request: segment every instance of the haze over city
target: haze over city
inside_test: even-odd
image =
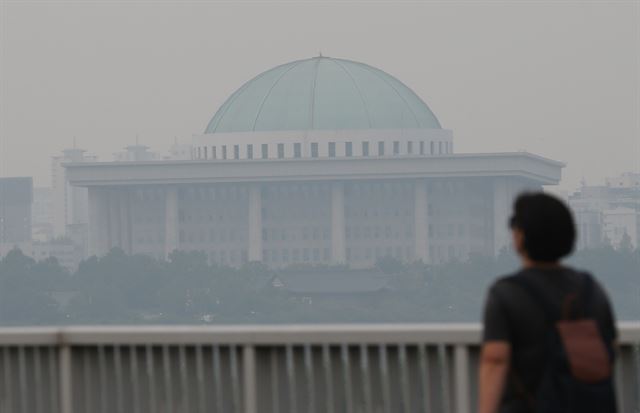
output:
[[[77,145],[104,160],[137,140],[163,153],[176,138],[189,143],[192,134],[199,134],[220,104],[246,80],[275,65],[320,54],[366,62],[402,80],[427,102],[445,128],[453,129],[457,153],[514,151],[525,150],[568,163],[559,187],[573,191],[583,178],[590,184],[603,183],[605,177],[639,169],[639,116],[638,24],[633,2],[502,3],[498,2],[430,3],[259,3],[154,2],[109,4],[101,2],[61,3],[2,2],[2,25],[0,143],[0,176],[34,176],[36,186],[50,186],[49,159],[76,139]]]
[[[135,413],[428,412],[485,413],[542,411],[591,413],[640,412],[640,1],[427,0],[420,1],[218,1],[188,0],[80,1],[0,0],[0,413],[130,412]]]

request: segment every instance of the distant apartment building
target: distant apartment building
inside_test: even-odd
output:
[[[32,224],[32,208],[33,186],[32,177],[12,177],[10,178],[0,178],[0,257],[5,255],[9,251],[14,248],[19,248],[26,254],[31,254]]]
[[[378,259],[390,256],[405,262],[438,263],[463,259],[474,254],[495,255],[510,245],[507,222],[514,197],[523,190],[536,190],[559,183],[563,163],[524,152],[468,154],[455,153],[452,131],[444,128],[424,101],[398,79],[369,65],[341,59],[318,57],[284,64],[267,71],[246,83],[221,106],[203,133],[193,137],[193,149],[182,160],[84,163],[72,163],[66,168],[72,184],[89,190],[89,254],[102,255],[115,248],[165,259],[173,250],[204,251],[212,262],[235,266],[254,260],[276,268],[299,264],[338,264],[356,268],[372,267]]]
[[[83,251],[78,249],[78,245],[74,243],[71,239],[65,238],[59,238],[44,242],[34,242],[32,249],[32,256],[35,260],[39,261],[51,258],[55,258],[61,266],[70,272],[75,271],[80,263],[84,258]]]
[[[169,149],[169,154],[166,159],[169,160],[188,160],[192,159],[193,153],[193,148],[192,144],[178,143],[176,140]]]
[[[627,243],[633,248],[638,248],[640,231],[640,173],[625,173],[618,176],[607,178],[605,185],[593,186],[584,185],[577,191],[569,196],[569,202],[574,212],[578,229],[578,249],[596,248],[605,245],[610,245],[615,248],[619,248]]]
[[[136,145],[131,145],[124,148],[124,151],[117,152],[113,154],[115,162],[135,162],[148,161],[159,160],[160,156],[156,153],[149,150],[150,148],[144,145],[134,144]]]

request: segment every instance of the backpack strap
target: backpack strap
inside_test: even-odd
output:
[[[512,281],[516,284],[529,295],[543,312],[548,323],[552,324],[562,318],[570,319],[571,307],[577,300],[580,306],[581,315],[586,318],[589,312],[594,292],[594,279],[587,273],[582,273],[583,279],[578,291],[565,294],[562,305],[562,308],[558,308],[531,280],[523,276],[515,276]]]

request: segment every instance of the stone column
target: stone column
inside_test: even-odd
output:
[[[424,180],[420,180],[414,183],[414,221],[415,243],[415,259],[426,263],[430,263],[429,251],[428,228],[428,201],[426,183]]]
[[[331,189],[331,238],[332,264],[346,264],[345,220],[344,199],[344,184],[339,182],[340,183],[333,183]]]
[[[107,224],[108,222],[108,200],[103,188],[90,187],[88,190],[88,232],[89,244],[88,252],[89,256],[103,256],[108,250],[107,244],[108,230]]]
[[[511,211],[512,196],[508,178],[502,177],[496,177],[493,182],[493,233],[494,255],[498,255],[502,249],[510,245],[508,221]]]
[[[262,242],[262,214],[261,191],[261,187],[257,184],[250,186],[249,193],[249,205],[248,228],[248,261],[262,261],[263,259],[262,253],[263,249]]]
[[[122,230],[120,211],[120,191],[116,189],[109,190],[108,199],[108,249],[110,250],[117,247],[122,249],[121,238],[121,228]]]
[[[179,228],[178,205],[178,191],[176,187],[172,186],[166,188],[165,193],[165,258],[168,258],[169,254],[175,250],[179,249]]]

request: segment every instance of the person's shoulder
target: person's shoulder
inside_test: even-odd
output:
[[[510,290],[515,286],[517,277],[521,275],[522,271],[518,271],[516,272],[500,276],[492,283],[490,287],[490,291],[498,293],[506,290]]]

